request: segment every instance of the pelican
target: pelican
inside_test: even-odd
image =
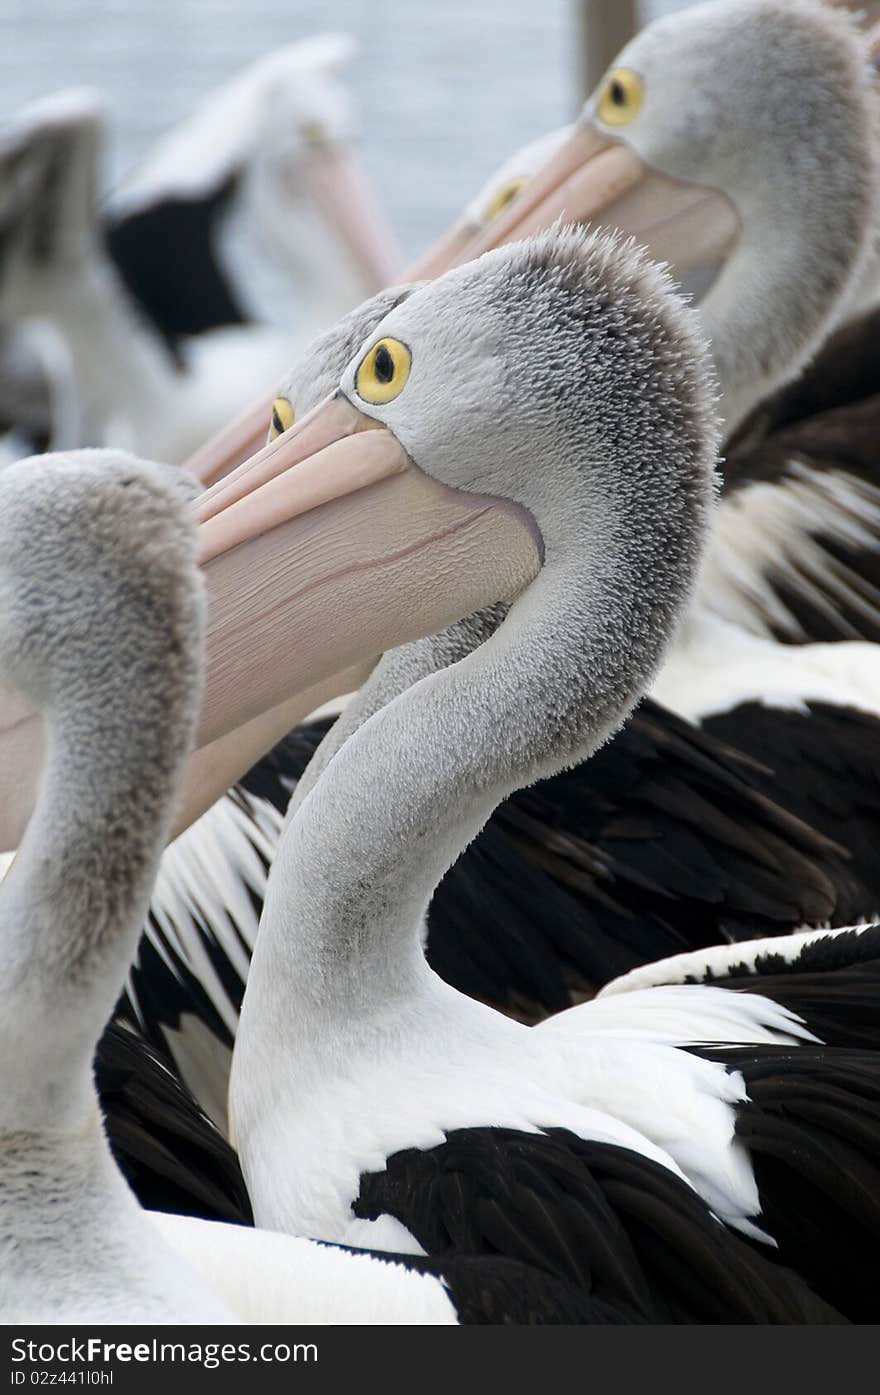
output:
[[[584,1321],[589,1308],[575,1287],[524,1263],[468,1256],[451,1262],[354,1254],[295,1238],[142,1210],[112,1159],[90,1068],[96,1041],[111,1012],[138,936],[200,711],[205,587],[196,564],[196,533],[179,472],[114,452],[86,451],[9,465],[0,475],[0,670],[4,685],[45,716],[48,728],[46,765],[33,818],[0,894],[2,1101],[0,1108],[0,1322],[15,1323],[121,1323],[360,1322],[447,1324],[465,1321]],[[190,1146],[211,1126],[196,1115],[190,1119]],[[173,1161],[179,1176],[192,1161],[193,1147]],[[162,1133],[151,1140],[161,1175]],[[134,1038],[120,1050],[138,1054]]]
[[[661,673],[654,695],[676,680],[670,699],[689,717],[703,717],[705,734],[656,705],[645,705],[590,765],[563,773],[504,804],[438,888],[428,916],[429,962],[454,986],[531,1022],[559,1010],[635,964],[719,939],[788,932],[805,924],[844,924],[875,913],[880,895],[872,846],[876,806],[872,761],[854,752],[872,748],[880,673],[874,647],[846,646],[839,654],[808,645],[780,665],[776,650],[737,630],[727,670],[714,669],[715,688],[699,710],[685,705],[701,695],[701,652],[686,644]],[[126,1014],[174,1063],[214,1120],[225,1127],[228,1066],[266,881],[292,786],[314,752],[315,733],[295,732],[169,850],[130,983]],[[331,390],[361,341],[413,288],[400,287],[378,295],[320,337],[279,385],[274,430],[304,417]],[[493,627],[491,618],[385,658],[382,695],[389,698],[423,673],[476,646]],[[719,693],[729,708],[741,695],[748,704],[731,716],[711,704]],[[326,759],[347,730],[344,720],[320,757]],[[813,769],[804,767],[804,748],[814,751]],[[469,928],[476,909],[480,914],[479,936]]]
[[[650,27],[629,45],[571,133],[551,136],[551,161],[535,174],[536,159],[513,162],[480,204],[485,231],[476,239],[459,228],[419,270],[431,274],[442,264],[552,220],[563,210],[617,225],[672,258],[679,272],[707,272],[698,308],[711,337],[728,431],[769,387],[798,371],[876,271],[877,97],[851,20],[815,4],[724,0],[690,9]],[[869,644],[803,644],[812,637],[835,641],[875,633],[877,593],[874,587],[880,502],[871,461],[871,402],[857,458],[842,445],[833,402],[824,401],[824,412],[786,442],[781,427],[774,448],[787,454],[770,469],[774,438],[751,455],[755,478],[749,483],[749,436],[731,445],[729,476],[693,605],[652,689],[654,699],[752,760],[756,789],[847,850],[849,867],[833,910],[803,916],[806,923],[874,916],[880,896],[875,867],[878,650]],[[676,854],[658,847],[656,817],[632,801],[633,763],[621,763],[600,786],[606,810],[624,810],[611,846],[636,835],[633,867],[642,885],[677,887]],[[564,836],[559,882],[571,885],[578,869],[596,875],[595,842],[603,827],[591,810],[589,767],[578,791],[589,837],[568,851],[584,824],[568,809],[540,840],[535,862],[543,870]],[[664,816],[672,809],[692,828],[709,809],[691,774],[665,790]],[[611,870],[603,854],[599,874],[618,885],[598,887],[616,903],[595,916],[623,950],[618,866]],[[386,699],[438,661],[429,649],[400,663],[398,679],[385,666]],[[499,890],[528,840],[514,825]],[[485,901],[488,854],[498,840],[472,876],[471,902]],[[774,177],[755,185],[753,150],[773,166]],[[765,892],[772,862],[751,874],[756,896]],[[706,925],[682,918],[674,933],[706,934]],[[860,327],[866,372],[872,372],[871,335]],[[758,88],[769,93],[765,102],[746,99]],[[532,837],[541,822],[536,812],[527,830]],[[491,222],[492,199],[504,205]],[[724,935],[742,933],[728,920]],[[690,859],[704,850],[691,840]],[[509,970],[522,984],[523,968]]]
[[[840,802],[827,797],[843,779],[848,798],[854,767],[864,780],[865,806],[870,813],[872,769],[863,759],[855,768],[848,744],[827,740],[842,730],[839,714],[855,695],[867,710],[851,730],[868,741],[878,688],[867,651],[854,689],[829,655],[805,650],[795,671],[786,663],[767,718],[763,693],[755,686],[741,724],[720,744],[655,707],[641,709],[630,728],[582,771],[568,772],[536,791],[514,796],[440,888],[431,909],[431,961],[454,985],[532,1020],[594,990],[597,984],[639,962],[720,937],[787,931],[805,923],[846,923],[877,909],[876,862],[869,854],[870,825],[862,819],[859,854],[854,860],[855,829],[840,822]],[[305,761],[289,744],[274,763],[260,767],[169,855],[131,984],[132,1015],[173,1058],[215,1120],[224,1118],[226,1067],[264,886],[291,784]],[[347,327],[322,339],[305,363],[321,380],[313,385],[286,380],[280,390],[280,411],[301,417],[334,381],[320,376],[322,359],[341,370],[370,326],[367,306]],[[388,694],[411,680],[413,662],[428,671],[438,662],[430,644],[401,657],[398,681],[390,661],[382,668]],[[774,746],[757,719],[786,723],[791,735],[784,781],[773,767]],[[728,695],[740,700],[742,669],[776,654],[759,645],[733,665]],[[486,909],[486,934],[479,942],[463,933],[474,904]],[[803,788],[805,740],[823,761],[814,785]],[[485,634],[466,627],[441,644],[463,653]],[[856,61],[849,29],[833,29],[847,74]],[[669,701],[687,695],[690,669],[684,661],[677,671],[684,676]],[[858,85],[840,100],[860,107],[867,93]],[[706,724],[729,721],[728,712],[706,708]],[[260,742],[246,745],[253,758],[260,756]]]
[[[876,295],[878,158],[876,82],[863,41],[850,17],[809,0],[718,0],[657,20],[626,45],[572,130],[546,137],[550,155],[541,166],[532,158],[512,198],[505,198],[505,171],[484,193],[479,213],[469,212],[410,275],[429,274],[564,216],[630,232],[656,256],[666,258],[697,297],[719,374],[727,435],[732,434],[758,402],[800,373],[834,328]],[[880,502],[874,473],[841,452],[836,460],[790,458],[768,478],[758,451],[751,460],[741,452],[729,476],[699,602],[722,619],[795,641],[826,636],[804,622],[804,611],[848,611],[870,628],[877,598],[858,579],[861,566],[873,573]]]
[[[431,964],[452,984],[530,1021],[556,1011],[632,965],[702,943],[872,917],[880,907],[875,855],[878,655],[868,647],[780,649],[772,639],[810,639],[816,631],[798,622],[807,596],[828,615],[849,601],[848,640],[871,631],[872,594],[860,579],[874,553],[873,485],[799,457],[779,488],[760,483],[750,494],[748,465],[733,447],[727,486],[692,613],[652,692],[667,710],[647,706],[591,765],[511,798],[439,887],[429,915]],[[788,134],[792,169],[786,180],[766,181],[760,193],[786,217],[801,218],[804,198],[833,202],[836,218],[804,217],[799,239],[816,237],[813,259],[832,255],[839,274],[805,318],[781,334],[774,361],[779,373],[794,373],[865,282],[873,260],[870,229],[875,216],[874,93],[852,25],[813,6],[760,5],[761,26],[730,2],[687,12],[652,40],[642,80],[666,105],[639,114],[656,146],[675,138],[679,163],[701,155],[694,102],[716,101],[715,122],[735,150],[752,148],[755,121]],[[306,738],[296,738],[259,767],[170,851],[129,987],[128,1014],[175,1063],[214,1119],[223,1125],[227,1069],[262,898],[290,789],[311,751]],[[750,347],[753,327],[740,323],[742,283],[773,274],[788,305],[804,312],[800,264],[793,258],[768,270],[759,254],[768,217],[757,218],[753,162],[735,168],[736,184],[694,206],[709,231],[748,224],[751,241],[698,243],[700,256],[729,256],[715,282],[703,275],[701,314],[709,312],[728,421],[733,390],[742,412],[771,385],[761,365],[751,361],[752,378],[730,380],[740,338]],[[476,199],[465,223],[419,271],[431,273],[474,248],[477,225],[486,244],[522,227],[516,212],[540,184],[542,162],[583,147],[586,118],[518,153]],[[276,390],[277,429],[303,417],[332,387],[359,342],[405,289],[388,292],[325,335]],[[390,697],[455,652],[463,656],[491,629],[477,624],[386,661],[383,696]],[[800,525],[818,515],[860,553],[846,575],[818,540],[806,555]],[[602,173],[602,156],[627,161],[627,125],[605,123],[586,171]],[[835,94],[814,116],[788,75],[795,55],[810,67],[810,91]],[[743,70],[773,91],[773,110],[742,101]],[[221,476],[229,458],[208,449],[194,463],[206,480]],[[652,196],[676,202],[678,186],[664,173]],[[690,213],[682,225],[679,261],[693,254]],[[348,730],[344,721],[319,758],[326,759]],[[476,907],[483,912],[481,937],[467,933]],[[818,163],[828,172],[819,183],[809,174]],[[693,285],[705,268],[686,264]],[[759,561],[753,547],[760,536],[768,541]],[[699,69],[699,83],[685,81],[690,65]],[[552,219],[561,203],[532,216]],[[769,490],[778,508],[762,506]]]
[[[420,945],[420,918],[437,878],[507,789],[570,762],[605,740],[639,696],[688,597],[713,493],[714,434],[710,387],[690,317],[669,298],[660,275],[631,251],[571,233],[499,252],[414,293],[385,316],[341,377],[339,392],[447,486],[500,495],[530,509],[540,537],[541,570],[485,646],[374,711],[368,683],[356,705],[365,719],[312,781],[304,781],[272,873],[233,1058],[232,1107],[234,1130],[258,1221],[328,1237],[378,1244],[382,1219],[368,1229],[352,1219],[361,1147],[381,1171],[395,1130],[402,1147],[424,1143],[405,1063],[408,1050],[437,1142],[449,1108],[448,1126],[516,1127],[543,1101],[557,1127],[574,1127],[613,1149],[643,1146],[611,1120],[579,1114],[586,1107],[527,1077],[528,1031],[456,993],[428,971]],[[503,466],[485,424],[489,384],[500,400],[491,410],[505,425]],[[373,736],[388,759],[380,788],[364,769]],[[380,1082],[383,1076],[400,1086],[398,1123]],[[589,692],[561,697],[546,672]],[[299,437],[306,440],[332,405],[303,420]],[[446,422],[442,389],[455,393],[452,440]],[[330,1119],[347,1122],[338,1144],[329,1137]],[[269,1035],[273,1038],[271,1074],[265,1069]],[[370,790],[370,821],[359,812]]]
[[[30,830],[3,885],[0,913],[4,967],[2,1030],[5,1070],[2,1117],[4,1167],[0,1173],[0,1313],[5,1321],[141,1320],[226,1321],[231,1314],[172,1253],[139,1208],[113,1165],[104,1137],[90,1072],[95,1039],[108,1016],[143,914],[178,775],[195,723],[199,688],[200,586],[192,561],[193,541],[174,484],[157,468],[135,471],[122,466],[99,477],[89,465],[63,473],[53,461],[22,475],[13,465],[0,478],[3,501],[2,621],[0,647],[4,683],[52,715],[48,767]],[[130,682],[139,688],[145,720],[132,732]],[[66,504],[59,512],[51,496],[60,486]]]
[[[429,961],[451,985],[533,1022],[640,962],[716,940],[790,931],[804,924],[849,923],[873,906],[874,872],[869,857],[853,865],[849,851],[809,826],[809,806],[793,818],[790,797],[777,802],[764,769],[656,705],[642,705],[626,728],[588,764],[511,796],[445,878],[432,901],[428,926]],[[124,1016],[170,1060],[217,1125],[225,1129],[229,1063],[266,883],[293,784],[312,756],[323,727],[294,731],[169,848],[163,860],[148,923],[129,980]],[[389,311],[412,295],[413,287],[400,287],[377,295],[318,338],[280,385],[275,413],[301,422],[334,389],[347,362]],[[454,655],[463,656],[485,638],[498,618],[489,616],[385,656],[381,692],[389,698]],[[318,758],[324,762],[348,729],[344,718]],[[471,928],[475,910],[479,911],[479,934]]]
[[[258,1225],[352,1243],[402,1248],[404,1226],[415,1251],[539,1253],[550,1272],[576,1274],[625,1321],[675,1320],[836,1321],[840,1316],[792,1273],[755,1254],[732,1230],[754,1233],[754,1187],[730,1137],[729,1112],[739,1084],[720,1066],[658,1043],[566,1050],[548,1033],[519,1025],[447,986],[427,967],[420,940],[425,907],[440,876],[510,790],[588,756],[622,722],[649,681],[689,599],[712,509],[716,439],[711,373],[694,317],[671,295],[662,274],[630,247],[572,231],[503,249],[414,292],[385,315],[341,374],[337,395],[285,434],[307,451],[343,416],[439,483],[529,513],[533,554],[502,622],[477,651],[416,681],[384,706],[372,701],[382,664],[355,701],[349,736],[298,790],[272,870],[235,1047],[230,1094],[232,1124]],[[619,1187],[656,1217],[669,1267],[688,1276],[675,1281],[642,1238],[629,1201],[614,1204]],[[421,1157],[439,1185],[410,1188],[406,1162]],[[771,1004],[762,1028],[773,1040],[792,1040]],[[623,1274],[610,1277],[596,1246],[623,1257]],[[702,1139],[688,1132],[702,1101],[711,1120]],[[468,1198],[459,1175],[472,1169],[482,1201]],[[662,1081],[664,1124],[650,1110]]]
[[[342,38],[328,37],[285,47],[248,69],[167,138],[111,205],[109,233],[100,210],[101,158],[105,121],[102,100],[91,90],[70,90],[33,103],[8,122],[0,150],[5,225],[0,318],[13,332],[20,324],[47,323],[68,351],[62,382],[72,386],[77,410],[58,419],[57,371],[25,365],[42,413],[20,422],[33,439],[56,446],[115,444],[166,460],[183,460],[216,425],[218,415],[249,401],[260,383],[280,372],[302,340],[290,332],[298,316],[290,306],[265,320],[259,294],[248,292],[248,266],[276,265],[275,282],[301,287],[300,334],[307,338],[321,325],[388,280],[395,258],[392,236],[383,226],[364,177],[347,149],[353,125],[347,95],[335,72],[351,49]],[[237,267],[222,246],[220,234],[228,222],[263,233],[269,247]],[[3,417],[18,424],[20,387],[14,376],[4,388]]]

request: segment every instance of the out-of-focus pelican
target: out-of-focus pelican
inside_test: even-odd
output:
[[[84,90],[61,93],[27,107],[8,123],[0,142],[0,196],[5,232],[0,260],[0,321],[13,348],[18,326],[43,322],[67,351],[63,374],[44,362],[27,364],[0,379],[0,419],[44,445],[120,445],[160,459],[180,461],[210,432],[220,417],[253,398],[259,384],[288,365],[298,343],[388,279],[395,266],[395,246],[350,149],[354,126],[349,95],[336,71],[350,56],[351,44],[342,37],[328,36],[273,52],[216,93],[166,138],[112,202],[107,226],[100,208],[104,110],[97,94]],[[67,385],[77,410],[59,413],[57,382]],[[22,372],[29,376],[28,412],[21,410]]]

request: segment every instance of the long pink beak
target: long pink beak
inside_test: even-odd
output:
[[[399,279],[401,260],[396,239],[382,213],[362,166],[350,151],[342,147],[329,145],[312,155],[306,167],[305,179],[312,197],[327,221],[340,235],[355,265],[359,268],[370,294]]]
[[[487,603],[487,592],[514,594],[536,571],[538,556],[531,522],[510,504],[449,489],[419,471],[392,433],[359,411],[341,395],[334,395],[207,492],[197,504],[204,564],[211,603],[206,696],[199,740],[208,741],[270,709],[294,692],[406,641],[439,628]]]
[[[455,224],[419,261],[409,268],[402,279],[415,280],[433,277],[492,248],[546,230],[558,220],[618,229],[642,242],[654,256],[668,261],[682,273],[726,258],[737,241],[740,230],[737,212],[729,199],[719,191],[683,181],[650,169],[624,140],[614,138],[583,117],[569,136],[495,220],[479,231],[464,218]],[[880,20],[865,32],[865,49],[869,62],[880,69]],[[855,8],[848,0],[828,0],[833,4]]]
[[[504,500],[454,490],[430,478],[413,463],[393,434],[336,394],[200,497],[195,506],[209,604],[205,692],[197,742],[179,828],[217,798],[266,750],[325,697],[352,687],[381,652],[442,628],[485,605],[515,596],[536,574],[541,561],[533,523],[525,513]],[[32,808],[41,760],[42,725],[34,715],[10,699],[0,701],[0,851],[16,847]]]
[[[457,247],[452,256],[455,264],[468,261],[501,244],[529,237],[561,221],[617,229],[636,238],[657,258],[669,261],[680,273],[723,260],[735,245],[740,229],[737,213],[729,199],[718,191],[667,176],[651,169],[628,144],[605,134],[588,121],[581,123],[494,221]],[[416,279],[438,268],[444,240],[407,274]]]

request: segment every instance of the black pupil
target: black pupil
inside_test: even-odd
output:
[[[618,80],[613,80],[611,86],[611,97],[612,101],[615,105],[622,106],[626,105],[626,93],[623,84]]]
[[[377,380],[384,385],[392,381],[394,374],[394,362],[391,354],[386,346],[382,345],[377,350],[375,360],[375,371]]]
[[[272,423],[275,433],[279,435],[283,433],[285,428],[282,423],[277,409],[273,409],[272,418]]]

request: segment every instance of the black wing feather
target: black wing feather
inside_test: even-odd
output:
[[[877,1321],[880,1311],[880,1060],[876,1052],[807,1045],[795,1048],[766,1046],[703,1050],[699,1052],[742,1072],[749,1100],[737,1106],[736,1132],[750,1151],[762,1205],[759,1223],[777,1240],[779,1261],[796,1269],[817,1293],[855,1322]]]
[[[216,255],[216,231],[239,187],[239,172],[234,172],[198,199],[170,195],[138,210],[110,218],[105,229],[107,247],[128,291],[171,347],[176,347],[182,337],[202,333],[218,327],[247,323],[249,319]]]
[[[515,1259],[582,1293],[614,1320],[635,1323],[832,1323],[846,1320],[790,1270],[768,1260],[714,1219],[698,1196],[666,1169],[631,1151],[583,1140],[563,1129],[534,1134],[499,1128],[474,1128],[450,1132],[445,1143],[433,1149],[409,1149],[389,1157],[385,1172],[363,1175],[354,1214],[371,1220],[388,1213],[402,1221],[434,1260],[479,1256]]]
[[[789,613],[792,622],[782,625],[771,613],[762,616],[767,629],[781,642],[880,640],[880,537],[875,526],[868,527],[867,510],[856,501],[861,490],[876,510],[880,495],[880,312],[874,308],[833,335],[804,374],[757,407],[728,445],[724,467],[724,501],[752,483],[769,483],[784,491],[799,490],[802,502],[804,482],[816,488],[813,523],[806,523],[805,536],[825,554],[822,577],[812,565],[807,577],[793,555],[782,565],[774,549],[761,558],[761,569]],[[851,515],[830,528],[823,500],[823,482],[834,483],[835,476],[853,492],[853,503],[842,507]]]
[[[95,1074],[109,1142],[117,1162],[141,1204],[148,1209],[243,1224],[252,1223],[251,1206],[235,1152],[195,1102],[192,1096],[141,1037],[121,1026],[111,1025],[101,1039],[95,1061]]]

